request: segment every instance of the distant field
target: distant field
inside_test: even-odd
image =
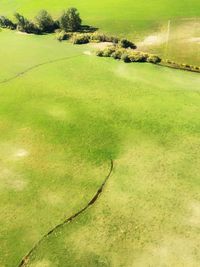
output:
[[[17,10],[31,17],[34,16],[37,11],[43,8],[47,9],[52,12],[55,16],[60,14],[60,11],[68,7],[73,6],[77,7],[80,11],[86,23],[93,24],[105,30],[111,30],[115,32],[119,31],[124,32],[132,32],[133,28],[130,28],[130,24],[134,25],[134,21],[138,25],[146,30],[148,25],[144,22],[150,20],[154,21],[166,19],[166,20],[174,18],[183,18],[200,17],[200,4],[198,0],[157,0],[146,1],[144,0],[137,0],[133,1],[127,0],[122,1],[120,0],[107,0],[97,1],[89,0],[85,1],[73,0],[62,0],[64,1],[49,0],[41,1],[37,0],[33,1],[21,0],[15,0],[13,1],[1,0],[1,13],[11,14]]]
[[[200,112],[200,78],[198,74],[175,70],[148,64],[127,64],[109,59],[96,57],[92,54],[93,46],[73,46],[69,44],[56,42],[54,35],[44,36],[25,35],[9,31],[1,31],[0,36],[1,44],[0,57],[2,68],[0,74],[0,220],[0,267],[16,267],[22,258],[45,233],[86,204],[94,194],[108,173],[110,159],[114,159],[114,171],[103,193],[97,203],[74,221],[55,232],[41,243],[31,256],[28,266],[35,267],[64,267],[113,266],[117,267],[142,266],[200,266],[199,222],[200,198],[199,192],[200,182],[200,138],[199,134],[200,126],[199,116]],[[64,60],[37,67],[8,82],[2,82],[35,65],[56,59]]]
[[[153,0],[149,1],[143,0],[136,0],[132,1],[128,0],[105,0],[99,1],[89,0],[85,1],[75,0],[65,0],[61,1],[53,0],[37,1],[17,0],[12,1],[2,0],[0,7],[0,13],[12,16],[14,11],[19,11],[31,18],[33,18],[40,9],[44,8],[49,10],[55,17],[59,15],[62,10],[71,6],[74,6],[78,8],[84,21],[84,23],[98,27],[102,31],[130,38],[139,44],[144,41],[142,48],[148,51],[152,51],[162,56],[182,63],[186,63],[200,65],[200,4],[200,0]],[[171,20],[170,30],[168,33],[168,21]]]

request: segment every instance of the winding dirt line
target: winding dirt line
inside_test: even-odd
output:
[[[55,63],[61,61],[67,60],[78,57],[85,55],[83,54],[77,54],[79,55],[65,57],[52,60],[47,61],[42,63],[37,64],[24,70],[25,71],[20,72],[13,76],[9,78],[5,79],[1,81],[0,80],[0,84],[4,84],[9,82],[15,79],[16,79],[21,76],[32,70],[45,65]]]
[[[103,191],[106,184],[112,173],[114,164],[112,158],[110,161],[110,169],[108,174],[94,196],[88,203],[86,206],[85,206],[80,210],[79,211],[68,218],[61,223],[57,225],[41,238],[34,246],[23,258],[18,266],[19,267],[25,267],[28,263],[31,255],[37,248],[42,242],[45,238],[49,237],[52,233],[66,224],[71,222],[76,218],[83,213],[91,206],[95,204],[95,203],[98,199]]]

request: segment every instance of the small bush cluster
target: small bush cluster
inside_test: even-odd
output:
[[[173,61],[167,59],[167,61],[166,59],[163,63],[163,65],[165,65],[179,69],[182,69],[191,71],[200,72],[200,67],[192,65],[181,63],[177,63]]]
[[[74,35],[72,33],[63,31],[58,31],[56,37],[58,41],[68,40]]]
[[[94,33],[90,35],[90,38],[91,42],[111,42],[115,44],[117,44],[119,42],[119,38],[115,37],[116,36],[111,36],[99,33]]]
[[[157,64],[161,62],[161,60],[158,56],[145,53],[137,51],[133,51],[135,50],[128,48],[123,48],[119,45],[120,46],[110,46],[106,48],[103,50],[98,50],[96,54],[97,56],[102,57],[111,57],[115,59],[122,60],[126,63],[133,62],[148,62],[150,63]]]
[[[192,65],[186,64],[177,64],[180,65],[182,68],[187,69],[194,71],[200,71],[200,67]]]
[[[91,42],[95,43],[106,42],[113,42],[111,43],[116,44],[120,41],[119,40],[117,37],[111,36],[107,36],[107,35],[95,32],[96,33],[76,33],[71,35],[72,39],[72,42],[75,44],[85,44]],[[66,40],[64,34],[60,34],[58,31],[57,38],[59,41]],[[69,34],[69,32],[66,32],[64,33]],[[62,38],[63,35],[63,40]]]
[[[151,63],[156,64],[161,62],[161,60],[158,56],[154,55],[148,55],[147,60],[147,62]]]
[[[37,15],[34,20],[35,21],[31,21],[26,18],[22,15],[18,13],[13,14],[17,23],[14,23],[9,19],[4,16],[0,16],[0,27],[4,28],[13,29],[11,30],[17,29],[20,31],[28,33],[40,34],[47,33],[51,33],[55,32],[56,29],[60,29],[60,30],[65,32],[69,31],[70,32],[74,32],[80,30],[82,21],[76,8],[69,8],[68,10],[64,11],[60,18],[56,20],[54,20],[50,14],[45,10],[41,10]],[[59,40],[62,40],[61,36]],[[64,38],[66,37],[63,34]]]
[[[90,42],[90,35],[88,34],[75,34],[72,38],[73,45],[74,44],[86,44]]]

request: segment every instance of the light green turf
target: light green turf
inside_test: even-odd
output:
[[[63,57],[81,56],[39,67],[6,84],[0,84],[0,188],[1,192],[0,215],[1,226],[0,231],[0,267],[15,267],[22,256],[26,254],[36,241],[54,225],[80,208],[90,199],[108,172],[110,157],[115,161],[114,172],[98,202],[84,214],[44,241],[34,253],[30,262],[31,267],[102,266],[167,266],[200,266],[199,245],[199,222],[200,198],[199,191],[200,157],[199,153],[200,141],[199,130],[200,98],[199,93],[200,75],[147,64],[126,64],[107,58],[99,58],[89,54],[90,46],[73,46],[69,44],[56,42],[53,36],[29,36],[3,30],[0,34],[1,43],[0,57],[3,68],[0,75],[0,81],[36,64]]]

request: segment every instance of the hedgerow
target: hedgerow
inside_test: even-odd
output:
[[[96,54],[97,56],[104,57],[111,57],[115,59],[122,60],[127,63],[132,62],[147,62],[155,64],[156,64],[162,61],[161,60],[158,56],[132,50],[134,49],[126,48],[122,48],[120,44],[117,46],[110,46],[108,47],[103,50],[98,50]]]
[[[178,69],[186,70],[196,72],[200,72],[200,67],[192,65],[182,63],[178,63],[167,59],[162,61],[162,65]]]

